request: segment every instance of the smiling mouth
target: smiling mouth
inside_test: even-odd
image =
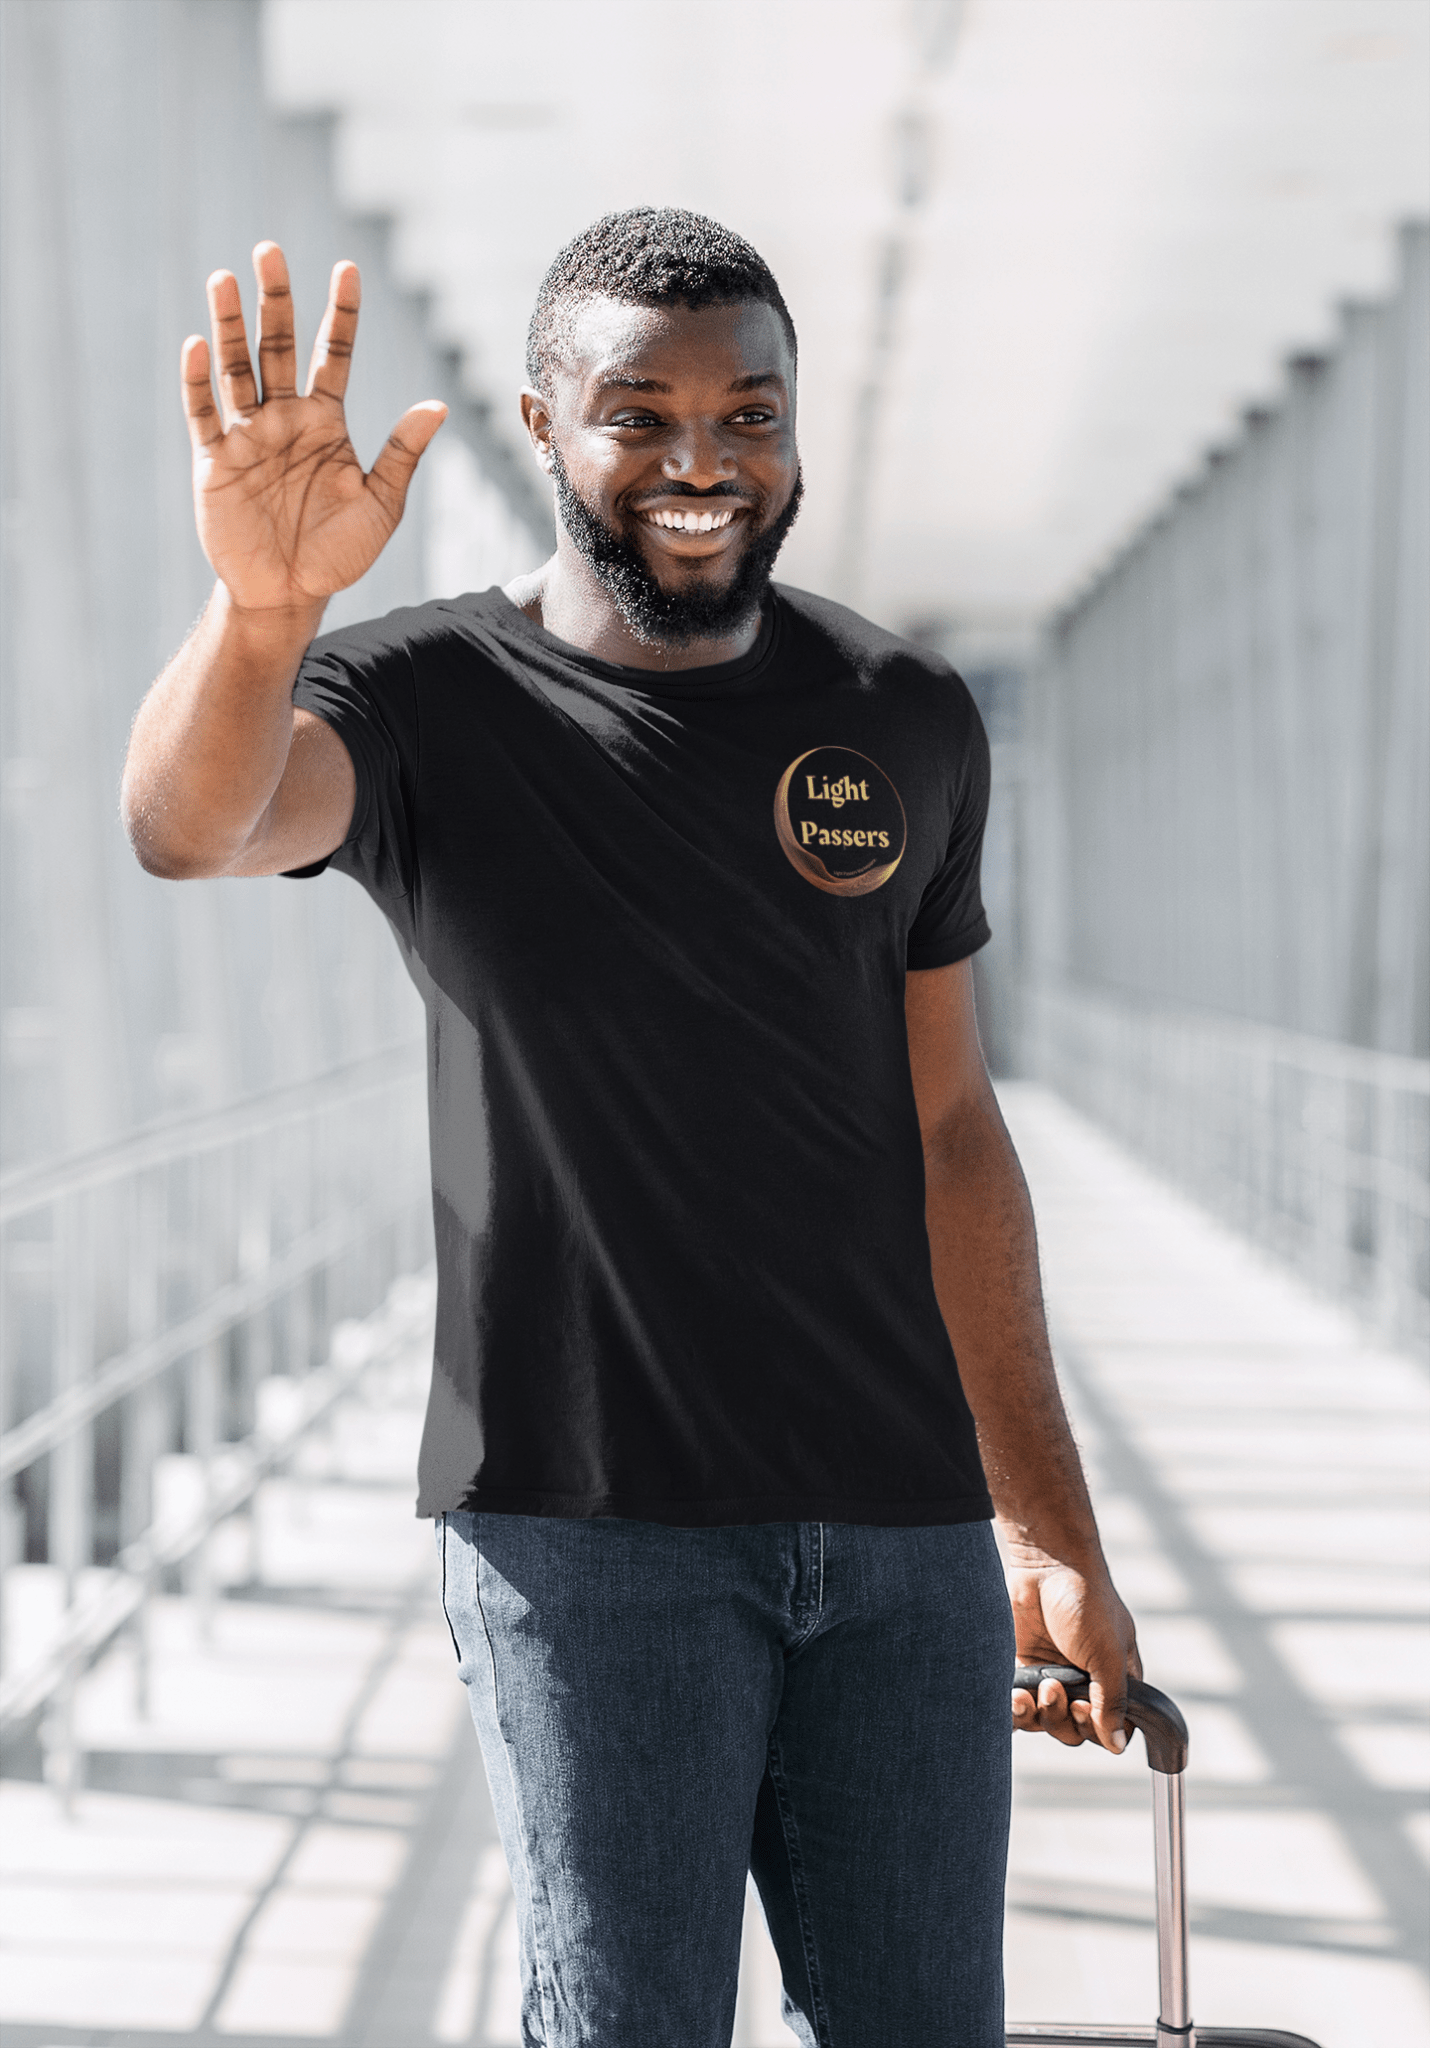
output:
[[[710,510],[698,511],[693,510],[680,511],[661,508],[642,512],[638,515],[643,523],[671,532],[698,534],[717,532],[729,527],[737,515],[736,509]]]

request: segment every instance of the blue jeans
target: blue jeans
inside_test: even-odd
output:
[[[783,1974],[785,2019],[804,2048],[1002,2048],[1003,1894],[1009,1809],[1011,1615],[989,1524],[905,1528],[807,1522],[689,1529],[639,1522],[452,1513],[439,1520],[444,1602],[485,1761],[520,1918],[525,2048],[728,2048],[733,2024],[746,1873],[753,1872]]]

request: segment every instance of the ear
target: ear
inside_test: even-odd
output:
[[[522,417],[540,467],[549,475],[552,464],[552,436],[553,421],[549,402],[537,391],[529,388],[523,390],[520,400]]]

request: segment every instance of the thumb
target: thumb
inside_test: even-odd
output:
[[[366,478],[367,487],[373,491],[394,524],[400,519],[411,480],[421,455],[447,416],[448,407],[439,400],[427,400],[410,407],[397,422]]]

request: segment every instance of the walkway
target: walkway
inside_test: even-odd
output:
[[[1418,1366],[1367,1346],[1349,1325],[1147,1176],[1052,1097],[1017,1086],[1005,1098],[1039,1207],[1049,1294],[1070,1395],[1119,1581],[1138,1615],[1148,1673],[1182,1701],[1192,1728],[1191,1829],[1195,2012],[1204,2021],[1298,2027],[1328,2048],[1427,2038],[1430,2004],[1423,1968],[1430,1748],[1422,1707],[1430,1677],[1421,1480],[1430,1404]],[[517,2043],[513,1916],[491,1814],[434,1590],[429,1529],[410,1520],[410,1484],[424,1373],[414,1358],[343,1416],[298,1472],[264,1488],[255,1539],[236,1524],[217,1563],[230,1589],[210,1615],[177,1594],[158,1604],[151,1633],[148,1715],[138,1713],[133,1646],[114,1651],[87,1679],[76,1707],[88,1755],[87,1784],[69,1821],[38,1777],[39,1753],[14,1757],[0,1793],[4,1950],[0,1997],[6,2047],[422,2048]],[[1155,2004],[1147,1785],[1139,1744],[1122,1760],[1020,1739],[1009,1931],[1011,2016],[1146,2022]],[[787,2045],[769,1949],[752,1914],[736,2039],[747,2048]],[[34,1572],[20,1599],[44,1596]]]
[[[1329,2048],[1430,2039],[1426,1974],[1430,1648],[1424,1479],[1430,1399],[1423,1368],[1370,1346],[1351,1324],[1145,1172],[1051,1095],[1017,1086],[1004,1102],[1035,1195],[1054,1339],[1115,1575],[1137,1618],[1146,1674],[1182,1703],[1193,1737],[1188,1785],[1193,2014],[1204,2023],[1296,2028]],[[1125,1759],[1019,1739],[1010,1913],[1009,2012],[1021,2018],[1151,2019],[1155,2000],[1147,1792],[1139,1742]]]

